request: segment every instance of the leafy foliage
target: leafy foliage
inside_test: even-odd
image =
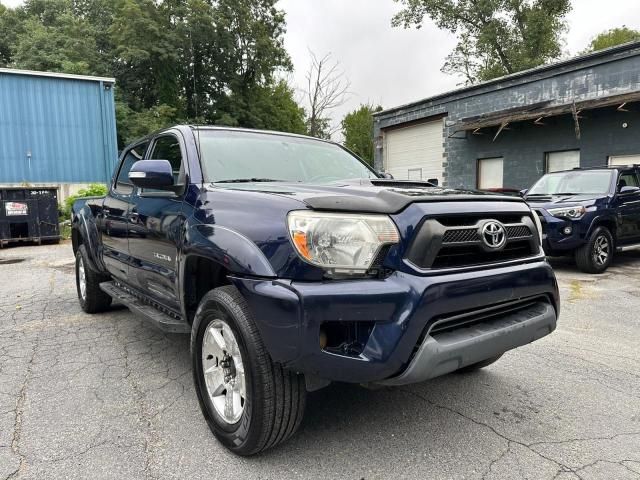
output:
[[[470,83],[488,80],[541,65],[558,57],[561,52],[561,36],[567,27],[564,18],[571,9],[571,0],[396,0],[405,7],[393,18],[393,25],[408,28],[412,26],[421,27],[426,17],[431,18],[439,28],[455,33],[458,37],[458,43],[443,67],[443,72],[461,74]]]
[[[85,189],[81,189],[74,195],[69,196],[65,201],[63,212],[63,218],[70,218],[71,209],[75,201],[81,198],[91,197],[98,196],[102,196],[106,195],[108,190],[106,185],[102,184],[91,184]]]
[[[374,107],[373,105],[366,104],[347,114],[342,121],[342,131],[344,138],[344,145],[363,159],[373,166],[374,154],[373,129],[374,121],[373,114],[382,110],[381,106]]]
[[[292,65],[283,43],[285,24],[284,13],[276,7],[277,0],[26,0],[23,6],[12,9],[0,5],[0,65],[28,69],[111,76],[116,78],[116,114],[120,147],[135,138],[177,122],[217,123],[300,132],[304,131],[304,112],[296,103],[293,90],[282,80],[281,72],[291,71]]]
[[[627,28],[625,25],[624,27],[611,29],[596,36],[590,43],[587,52],[592,52],[612,47],[626,43],[640,40],[640,31]]]

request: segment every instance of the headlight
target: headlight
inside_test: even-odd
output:
[[[399,235],[395,225],[388,216],[328,213],[308,211],[293,211],[288,214],[288,224],[290,236],[297,252],[304,260],[314,265],[327,269],[332,273],[364,273],[370,268],[378,252],[384,245],[398,243]]]
[[[583,206],[577,206],[573,207],[557,208],[547,210],[550,214],[556,217],[562,217],[572,219],[579,219],[583,217],[586,212],[586,208]]]

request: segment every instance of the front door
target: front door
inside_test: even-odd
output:
[[[129,223],[129,250],[132,257],[130,272],[130,278],[136,288],[158,302],[175,310],[179,309],[177,269],[178,243],[182,240],[184,221],[182,193],[137,188],[132,197],[131,207],[128,215]],[[185,185],[185,175],[184,148],[177,134],[165,134],[154,140],[148,158],[167,160],[171,163],[174,173],[174,184]]]
[[[640,180],[634,171],[625,171],[620,174],[618,181],[618,192],[614,201],[618,211],[619,227],[618,235],[619,247],[625,244],[636,243],[640,242],[640,192],[629,193],[625,194],[619,192],[623,186],[636,187],[640,187]]]
[[[128,231],[127,225],[131,199],[134,188],[128,178],[128,174],[131,167],[136,161],[143,159],[149,142],[145,142],[132,147],[123,156],[117,174],[108,194],[105,198],[98,224],[101,235],[103,250],[103,260],[108,271],[117,279],[127,283],[129,270],[128,266],[129,260]]]

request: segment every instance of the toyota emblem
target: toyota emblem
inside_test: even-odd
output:
[[[500,223],[496,221],[490,221],[485,223],[482,229],[482,239],[484,243],[489,249],[496,250],[501,249],[505,246],[507,238],[506,237],[506,232],[504,226]]]

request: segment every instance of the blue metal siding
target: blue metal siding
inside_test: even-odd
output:
[[[117,159],[117,150],[113,85],[106,89],[103,82],[95,81],[0,73],[0,183],[71,183],[108,182]]]

